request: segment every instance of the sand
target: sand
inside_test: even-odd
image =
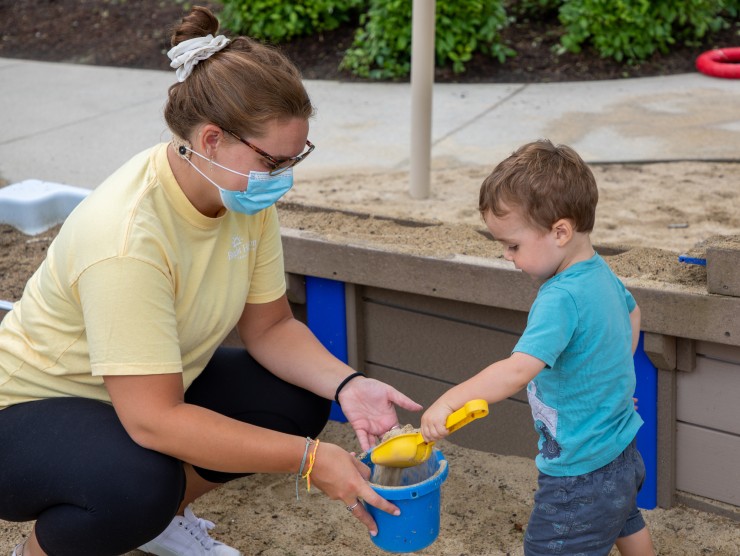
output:
[[[294,476],[282,475],[258,475],[232,482],[200,499],[193,507],[197,515],[217,523],[212,535],[220,540],[238,548],[246,555],[277,556],[377,556],[388,553],[375,547],[363,525],[350,516],[342,503],[330,500],[315,489],[308,495],[302,487],[300,500],[296,501]],[[532,495],[536,487],[536,471],[532,461],[525,458],[497,455],[458,447],[446,440],[437,444],[449,462],[449,476],[442,486],[440,534],[436,542],[426,549],[416,553],[431,556],[468,556],[521,555],[523,534],[531,508]],[[711,514],[678,506],[669,510],[657,509],[644,512],[659,554],[682,556],[737,556],[740,524]],[[349,425],[331,421],[322,435],[321,439],[359,451],[359,446]],[[30,524],[0,523],[0,553],[9,555],[15,542],[30,530]],[[132,551],[125,556],[141,556],[142,552]]]
[[[599,188],[599,202],[592,240],[595,245],[621,245],[654,247],[678,252],[687,250],[708,237],[715,234],[730,235],[740,232],[740,162],[673,162],[645,164],[608,164],[591,166]],[[486,166],[434,169],[431,174],[430,198],[416,201],[409,196],[408,172],[351,175],[334,178],[303,180],[298,175],[295,187],[284,197],[284,201],[410,220],[464,224],[483,229],[477,206],[480,184],[494,167]],[[330,230],[333,226],[329,223],[321,230]]]
[[[705,243],[721,236],[740,235],[740,163],[674,162],[646,164],[613,164],[592,166],[599,188],[600,195],[592,241],[618,275],[635,283],[659,286],[662,282],[703,292],[706,288],[706,268],[679,263],[678,254],[704,257]],[[415,200],[409,196],[408,173],[362,174],[300,182],[284,199],[292,206],[280,218],[284,226],[307,230],[330,241],[347,242],[426,256],[447,257],[458,254],[482,257],[503,257],[500,245],[490,241],[477,210],[478,193],[481,182],[492,170],[492,166],[433,169],[429,199]]]
[[[678,253],[702,254],[704,244],[715,236],[740,236],[740,163],[672,163],[593,166],[601,194],[593,242],[611,254],[607,260],[620,276],[659,287],[666,282],[705,292],[706,275],[702,268],[677,262]],[[340,179],[299,180],[281,204],[281,222],[286,226],[302,229],[332,241],[351,242],[442,258],[458,252],[480,257],[501,257],[499,246],[487,239],[476,208],[479,183],[492,168],[483,166],[434,170],[429,200],[412,200],[407,193],[407,173],[344,176]],[[204,497],[195,504],[196,514],[217,523],[212,535],[250,555],[351,556],[385,554],[373,545],[364,527],[348,514],[343,504],[313,490],[296,501],[294,476],[258,475],[235,481]],[[433,556],[523,555],[522,542],[536,486],[536,470],[532,460],[461,448],[446,440],[437,444],[449,462],[449,477],[442,486],[441,530],[436,543],[418,554]],[[713,514],[680,506],[644,512],[660,555],[740,555],[740,523]],[[31,267],[35,267],[54,233],[30,238],[6,227],[0,227],[0,299],[16,300]],[[320,438],[356,452],[361,449],[349,425],[331,421]],[[0,521],[0,554],[10,554],[15,543],[30,530],[31,523],[17,524]]]

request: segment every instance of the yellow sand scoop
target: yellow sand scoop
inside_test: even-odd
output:
[[[374,464],[389,467],[403,468],[415,466],[428,460],[431,455],[434,442],[426,442],[420,432],[399,434],[379,444],[370,452],[371,460]],[[446,428],[451,433],[466,425],[476,419],[486,416],[489,411],[487,402],[482,399],[476,399],[468,402],[461,408],[449,415],[446,421]]]

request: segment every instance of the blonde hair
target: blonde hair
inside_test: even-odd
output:
[[[202,123],[211,123],[244,137],[260,137],[264,135],[266,123],[272,120],[286,120],[296,118],[310,119],[314,110],[297,68],[279,51],[247,37],[240,36],[234,39],[223,49],[197,64],[190,75],[182,82],[170,86],[163,116],[169,128],[177,137],[188,138],[193,130]],[[219,27],[218,19],[206,8],[196,5],[174,30],[171,37],[172,46],[193,38],[216,34]]]
[[[544,231],[549,230],[555,222],[563,218],[573,220],[575,231],[588,233],[593,230],[598,199],[598,189],[591,169],[572,148],[564,145],[554,145],[548,140],[539,140],[524,145],[496,166],[489,176],[482,183],[479,196],[479,210],[483,218],[490,211],[494,216],[501,217],[516,208],[528,222]]]

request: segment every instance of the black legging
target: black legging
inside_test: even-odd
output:
[[[131,441],[110,404],[82,398],[55,398],[18,404],[0,411],[0,519],[11,521],[36,521],[36,534],[42,549],[51,556],[112,556],[132,550],[155,537],[170,523],[184,496],[185,478],[182,461],[144,448]],[[329,417],[330,402],[278,379],[253,360],[243,349],[219,348],[204,371],[185,393],[186,402],[208,408],[241,421],[294,435],[316,437],[324,427]],[[202,477],[213,482],[225,482],[248,474],[233,474],[195,468]]]

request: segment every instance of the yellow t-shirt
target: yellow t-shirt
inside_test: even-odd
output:
[[[21,299],[0,325],[0,409],[19,402],[52,397],[75,396],[110,401],[102,376],[182,373],[185,389],[190,385],[237,322],[246,303],[266,303],[281,297],[286,287],[279,225],[275,206],[251,216],[229,211],[216,218],[205,217],[191,205],[175,180],[167,159],[167,144],[161,144],[134,157],[81,202],[64,223],[45,260],[28,282]]]

